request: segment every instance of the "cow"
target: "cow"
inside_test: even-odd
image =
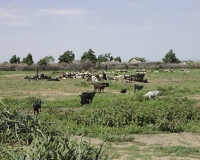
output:
[[[33,105],[34,116],[36,111],[38,116],[39,112],[41,112],[41,102],[43,101],[36,101]]]
[[[96,83],[97,84],[93,84],[94,88],[94,92],[97,92],[98,89],[100,94],[102,92],[100,91],[104,91],[104,89],[107,85],[106,84]]]
[[[85,104],[87,104],[91,103],[92,104],[93,97],[94,97],[96,92],[92,92],[88,93],[89,92],[85,92],[81,93],[81,95],[79,95],[81,99],[80,102],[82,105],[83,106]]]
[[[141,90],[143,90],[141,89],[145,86],[141,85],[134,84],[133,88],[134,86],[134,94],[137,89],[138,91]]]
[[[144,95],[146,98],[151,99],[151,97],[155,97],[156,96],[159,100],[160,92],[159,90],[152,90],[154,91],[149,91],[148,93]]]
[[[126,93],[127,89],[123,89],[119,92],[122,93]]]

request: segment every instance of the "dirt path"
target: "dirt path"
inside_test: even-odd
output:
[[[115,152],[120,156],[112,160],[125,160],[133,156],[131,152],[131,148],[138,147],[138,150],[133,150],[132,152],[138,152],[138,154],[145,155],[151,155],[151,159],[154,160],[196,160],[200,158],[180,157],[174,155],[170,156],[154,156],[152,152],[152,147],[165,147],[174,146],[195,147],[200,147],[200,135],[198,135],[190,133],[182,132],[184,133],[179,133],[159,134],[138,135],[134,135],[135,138],[133,142],[119,143],[109,143],[110,147]],[[83,140],[95,145],[101,144],[103,141],[99,139],[95,138],[88,138],[84,137]],[[141,159],[139,158],[134,158],[132,159],[142,160],[142,156]],[[75,137],[79,139],[77,140],[80,140],[80,135]]]

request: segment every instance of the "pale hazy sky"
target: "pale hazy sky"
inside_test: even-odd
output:
[[[159,61],[172,49],[173,51],[180,60],[200,60],[200,0],[0,0],[0,63],[5,61],[9,62],[10,59],[14,54],[22,60],[31,52],[35,63],[46,56],[50,55],[54,57],[55,61],[58,62],[58,58],[67,50],[73,51],[76,60],[80,59],[84,52],[92,49],[97,57],[101,54],[110,53],[114,58],[120,56],[123,61],[127,61],[134,57],[142,57],[150,61]]]

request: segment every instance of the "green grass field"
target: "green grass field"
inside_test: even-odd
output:
[[[107,145],[104,154],[113,155],[115,152],[114,159],[151,159],[171,158],[173,159],[200,158],[200,147],[198,146],[160,146],[154,146],[144,147],[146,142],[140,143],[136,141],[136,135],[161,134],[183,133],[187,132],[198,135],[200,132],[200,127],[199,123],[200,117],[200,72],[196,69],[190,69],[189,72],[183,73],[178,68],[174,72],[166,73],[162,72],[152,73],[148,69],[145,78],[150,83],[143,83],[139,82],[127,83],[122,79],[118,81],[109,81],[110,87],[105,88],[103,93],[96,93],[92,104],[81,106],[79,94],[82,92],[90,92],[94,90],[91,82],[87,82],[82,79],[62,79],[59,81],[50,81],[44,80],[37,82],[24,79],[25,76],[34,76],[35,73],[30,71],[0,71],[0,92],[1,106],[2,115],[6,111],[12,112],[18,115],[27,116],[35,118],[41,122],[41,129],[46,135],[47,129],[42,124],[45,122],[56,124],[56,128],[63,132],[69,137],[73,135],[88,137],[92,139],[97,138],[103,141],[107,141]],[[1,129],[1,136],[2,146],[20,147],[25,145],[27,133],[22,132],[18,135],[6,134],[8,129]],[[33,103],[37,99],[42,99],[42,111],[37,118],[30,109]],[[160,99],[146,100],[143,95],[149,91],[157,89],[160,89],[161,95]],[[140,84],[145,86],[141,91],[133,92],[133,84]],[[43,73],[53,77],[56,75],[49,71],[43,71]],[[122,95],[119,91],[125,87],[128,93]],[[114,71],[109,71],[106,76],[113,77],[115,73]],[[116,145],[130,144],[128,147],[114,147],[114,143]],[[11,149],[8,153],[21,153],[20,151],[16,151]],[[5,152],[1,146],[0,150],[3,156]],[[124,74],[136,74],[131,69],[130,72]],[[49,128],[49,132],[53,132],[54,126]],[[1,119],[1,126],[4,125],[4,119]]]

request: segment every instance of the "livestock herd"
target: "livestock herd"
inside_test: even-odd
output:
[[[110,86],[109,81],[113,80],[114,81],[119,81],[123,80],[127,83],[136,82],[148,83],[148,80],[144,78],[146,71],[145,69],[140,70],[138,69],[133,71],[137,74],[131,75],[126,74],[130,71],[126,70],[116,70],[113,77],[107,77],[107,75],[105,75],[109,72],[100,72],[96,73],[95,71],[91,72],[87,71],[77,72],[61,72],[63,73],[58,72],[54,72],[51,74],[61,74],[59,75],[54,77],[46,75],[47,74],[39,74],[38,70],[36,70],[36,75],[32,77],[28,76],[24,77],[24,79],[28,79],[30,81],[35,80],[38,82],[45,79],[48,81],[60,81],[60,79],[67,79],[72,78],[83,79],[87,81],[92,81],[92,86],[93,84],[94,90],[91,92],[84,92],[79,95],[80,97],[80,103],[82,106],[86,104],[91,104],[94,97],[96,93],[99,93],[104,92],[104,88]],[[159,99],[160,94],[160,90],[152,90],[154,91],[150,91],[143,96],[147,98],[147,99],[151,99],[152,97],[156,97]],[[37,113],[39,113],[39,108],[41,111],[41,101],[38,101],[33,104],[34,115],[36,111]],[[133,85],[134,93],[138,90],[142,90],[144,86],[142,85],[135,84]],[[173,70],[171,69],[163,69],[165,70],[160,70],[158,71],[167,72],[173,72]],[[122,93],[126,93],[128,89],[122,89],[118,92]],[[180,71],[184,72],[188,72],[188,70],[187,69],[183,69]],[[120,72],[127,73],[125,74],[117,74]],[[107,81],[108,79],[108,82],[104,82]]]

